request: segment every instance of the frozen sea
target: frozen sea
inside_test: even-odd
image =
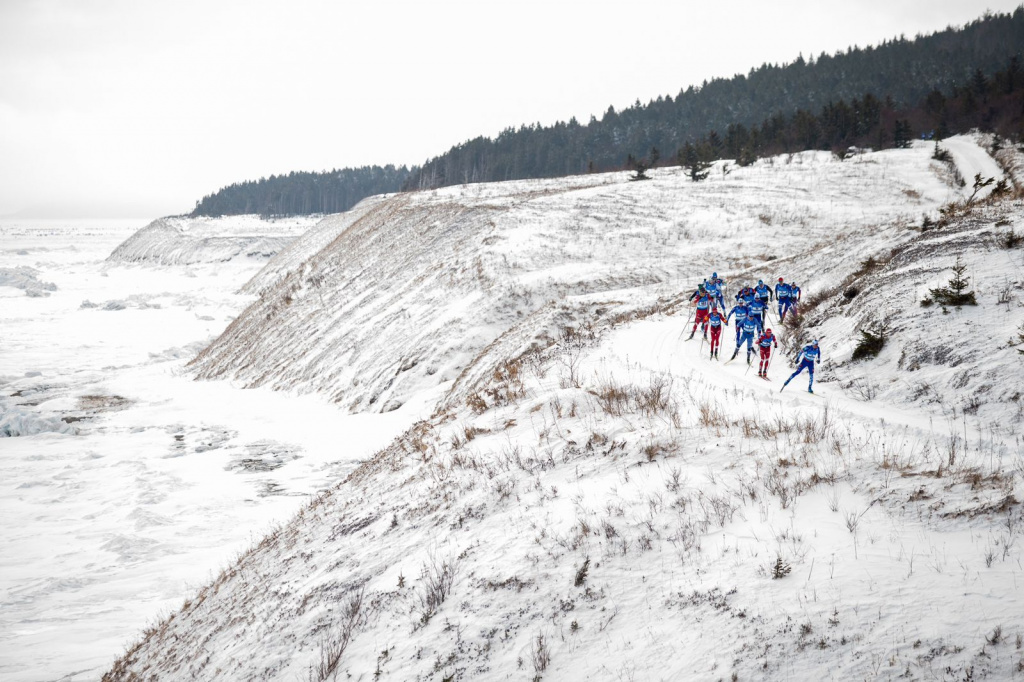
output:
[[[321,398],[251,390],[225,382],[194,382],[184,370],[186,363],[229,324],[251,299],[234,292],[267,261],[242,258],[226,263],[157,267],[104,262],[112,250],[148,220],[0,220],[0,436],[0,472],[0,679],[7,681],[96,680],[145,626],[170,611],[272,525],[287,520],[308,497],[343,475],[355,462],[386,444],[419,416],[416,403],[388,415],[351,416]]]

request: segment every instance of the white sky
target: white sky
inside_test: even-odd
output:
[[[757,65],[867,45],[904,33],[909,37],[977,19],[985,10],[1012,11],[1021,0],[744,0],[736,2],[561,0],[416,0],[277,0],[0,0],[0,214],[24,211],[35,215],[152,217],[190,211],[200,197],[233,182],[296,170],[316,170],[375,164],[417,164],[469,138],[530,122],[550,123],[575,116],[583,123],[613,104],[617,109],[720,76],[727,77]]]

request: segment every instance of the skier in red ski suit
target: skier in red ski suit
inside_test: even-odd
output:
[[[720,338],[723,327],[728,325],[726,317],[718,309],[717,303],[712,303],[711,311],[708,315],[707,320],[711,333],[710,350],[710,359],[717,359],[720,342]]]
[[[773,334],[771,329],[766,329],[758,338],[757,343],[760,353],[759,371],[757,376],[767,379],[767,370],[770,363],[770,358],[772,347],[777,348],[777,339]]]

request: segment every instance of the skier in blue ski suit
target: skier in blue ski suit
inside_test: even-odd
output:
[[[753,300],[756,296],[753,289],[750,287],[744,287],[736,294],[736,300],[739,301],[741,300],[749,306],[749,305]]]
[[[780,277],[775,287],[776,299],[778,303],[779,317],[780,323],[784,321],[786,313],[791,307],[792,303],[791,299],[792,289],[790,284],[784,282],[784,278]]]
[[[749,314],[742,324],[742,334],[731,359],[734,359],[737,355],[743,342],[746,341],[747,347],[747,362],[750,363],[751,356],[754,351],[753,347],[755,339],[755,335],[759,331],[758,322]]]
[[[809,372],[809,377],[808,392],[813,394],[813,383],[815,362],[820,360],[821,354],[817,340],[813,340],[811,344],[803,348],[797,358],[798,365],[796,370],[784,383],[781,390],[785,388],[791,380],[799,374],[806,368]]]
[[[723,310],[726,307],[724,301],[722,292],[721,281],[717,279],[717,273],[714,273],[711,280],[706,282],[705,289],[710,296],[714,299]]]
[[[754,289],[756,297],[762,302],[763,306],[761,315],[762,329],[764,328],[764,318],[768,309],[769,301],[774,299],[774,295],[772,291],[768,286],[764,284],[763,280],[758,280],[758,284]]]
[[[759,333],[764,327],[763,321],[765,309],[765,305],[763,301],[755,296],[748,306],[748,317],[754,318],[757,324]]]
[[[716,286],[721,296],[725,296],[726,285],[725,281],[719,277],[717,272],[713,272],[710,282]],[[725,308],[724,303],[722,306],[723,310]]]
[[[801,298],[801,288],[794,282],[790,283],[791,292],[790,296],[791,302],[791,306],[795,312],[799,303]]]
[[[743,323],[749,314],[749,309],[745,303],[741,301],[727,314],[727,321],[735,314],[736,334],[736,345],[739,346]]]

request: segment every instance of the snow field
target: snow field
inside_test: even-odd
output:
[[[1016,348],[1000,339],[973,348],[962,339],[965,320],[1007,334],[1019,323],[1017,285],[1001,304],[997,279],[1019,283],[1019,252],[999,250],[997,235],[1018,221],[1019,202],[986,205],[932,232],[916,231],[922,216],[964,196],[922,145],[838,161],[817,152],[781,157],[692,186],[670,168],[646,183],[629,183],[624,174],[449,188],[377,202],[308,260],[271,267],[260,298],[194,363],[200,375],[326,394],[351,410],[388,410],[431,386],[445,391],[433,412],[260,542],[168,619],[148,630],[110,670],[110,680],[148,674],[209,679],[664,679],[1010,679],[1024,672],[1024,612],[1019,594],[1024,466],[1013,386],[1021,372]],[[804,287],[805,315],[799,327],[772,325],[782,338],[767,383],[742,362],[712,362],[699,336],[688,342],[686,296],[713,269],[733,285],[783,275]],[[920,309],[924,290],[943,283],[955,254],[974,261],[979,310]],[[824,339],[814,396],[806,394],[806,373],[779,394],[792,355],[812,336]],[[857,330],[885,315],[896,317],[887,346],[875,360],[850,362]],[[734,347],[732,328],[723,332],[723,356]],[[968,139],[959,152],[983,161]]]
[[[339,670],[358,679],[379,673],[407,679],[719,679],[838,679],[910,676],[1009,675],[1022,659],[1013,639],[1024,630],[1016,581],[1021,568],[1019,505],[1001,508],[1008,495],[1021,495],[1008,450],[990,443],[968,448],[954,467],[945,467],[948,442],[918,426],[888,428],[844,410],[857,401],[786,395],[742,369],[696,359],[694,343],[679,342],[680,317],[657,315],[601,334],[574,360],[559,350],[546,361],[523,360],[521,371],[492,373],[495,385],[481,388],[495,403],[475,410],[446,410],[413,429],[263,542],[198,597],[202,603],[175,615],[148,637],[131,670],[183,676],[241,679],[305,678],[344,632],[350,636]],[[345,607],[355,593],[362,608],[354,622]],[[919,414],[892,414],[893,421],[921,422]],[[260,642],[255,652],[239,641]]]

